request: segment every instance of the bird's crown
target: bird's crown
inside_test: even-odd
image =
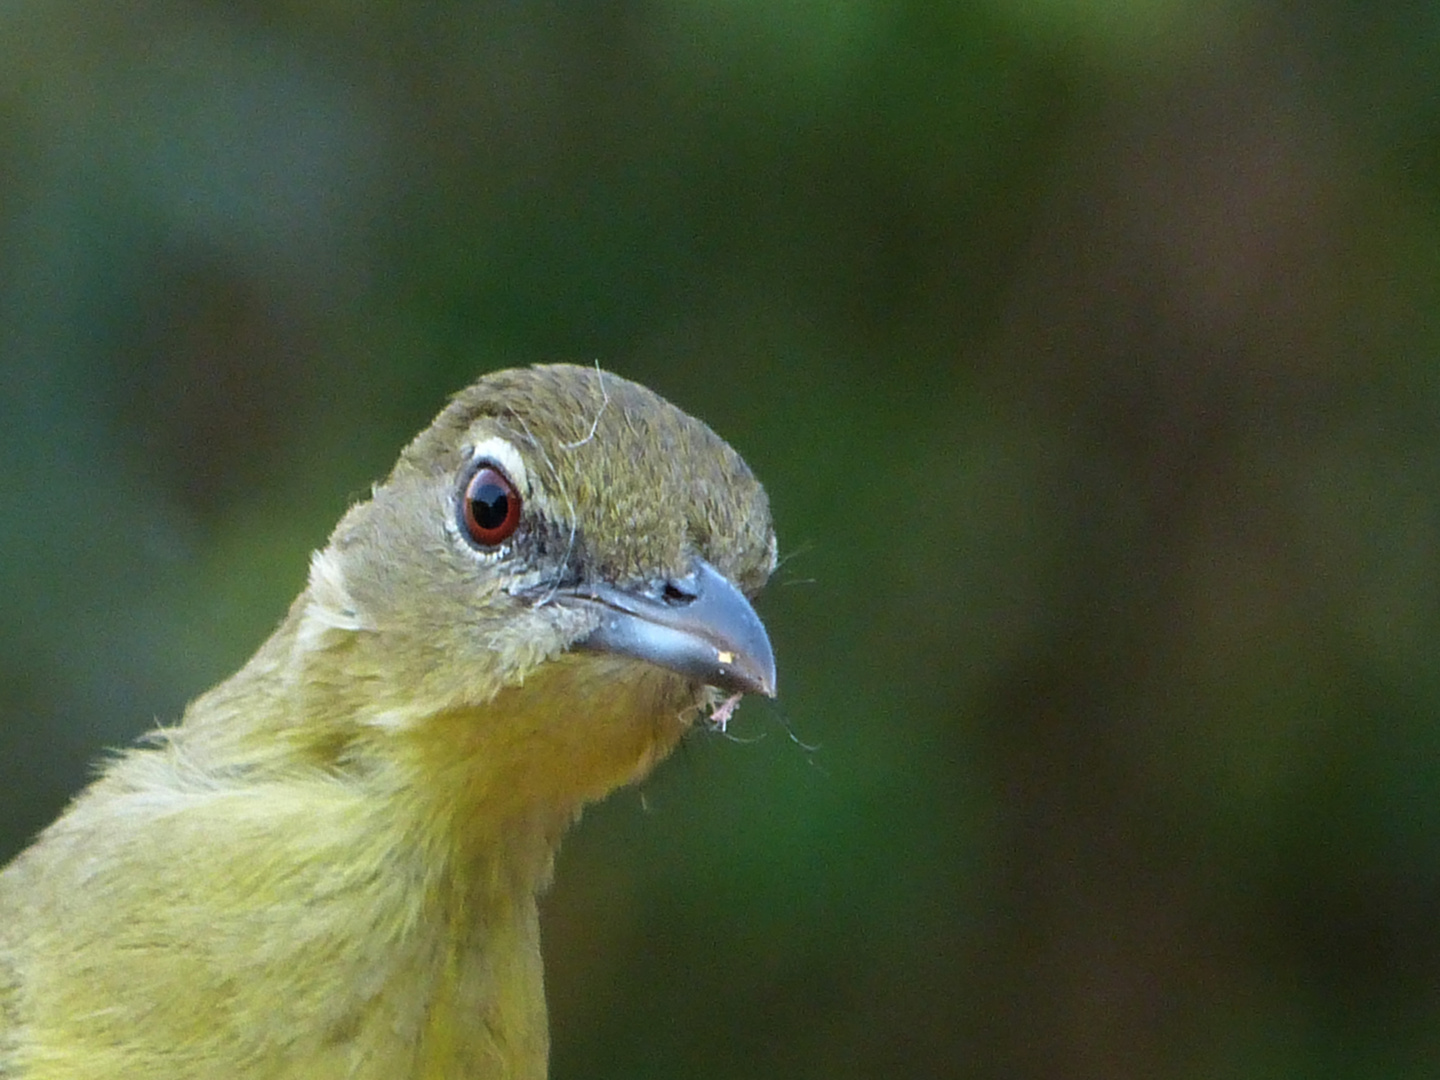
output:
[[[775,543],[765,492],[740,456],[708,427],[639,384],[601,370],[570,365],[551,365],[494,372],[457,394],[431,426],[406,447],[391,480],[413,472],[426,477],[460,476],[473,458],[497,438],[517,450],[532,491],[569,553],[568,571],[617,582],[681,572],[692,557],[704,558],[749,595],[759,590],[774,567]]]

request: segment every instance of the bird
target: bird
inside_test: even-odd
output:
[[[549,1044],[537,908],[562,836],[587,804],[644,776],[707,716],[727,716],[741,694],[776,695],[773,647],[752,602],[777,564],[768,495],[738,453],[709,428],[645,387],[597,367],[546,365],[493,372],[456,394],[310,559],[307,583],[274,632],[239,671],[192,701],[178,720],[114,755],[54,823],[0,872],[0,1076],[8,1080],[538,1080],[547,1075]]]

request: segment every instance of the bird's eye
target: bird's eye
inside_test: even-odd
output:
[[[479,546],[493,547],[508,539],[517,529],[520,519],[522,501],[519,493],[509,478],[494,465],[482,464],[467,482],[461,501],[461,517],[470,539]]]

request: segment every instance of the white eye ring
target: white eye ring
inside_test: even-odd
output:
[[[469,450],[469,464],[473,464],[483,459],[498,465],[524,499],[533,495],[524,461],[516,447],[506,439],[496,436],[492,436],[477,443]]]

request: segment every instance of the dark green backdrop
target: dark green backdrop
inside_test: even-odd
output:
[[[769,485],[786,562],[761,604],[780,660],[781,702],[745,704],[732,740],[701,733],[650,781],[594,810],[565,848],[546,916],[556,1079],[1428,1077],[1440,1070],[1440,86],[1440,10],[1433,5],[1159,0],[656,0],[622,3],[48,1],[0,10],[0,857],[52,818],[105,747],[121,745],[241,663],[281,615],[333,521],[454,391],[488,368],[546,360],[595,361],[652,386],[727,436]]]

